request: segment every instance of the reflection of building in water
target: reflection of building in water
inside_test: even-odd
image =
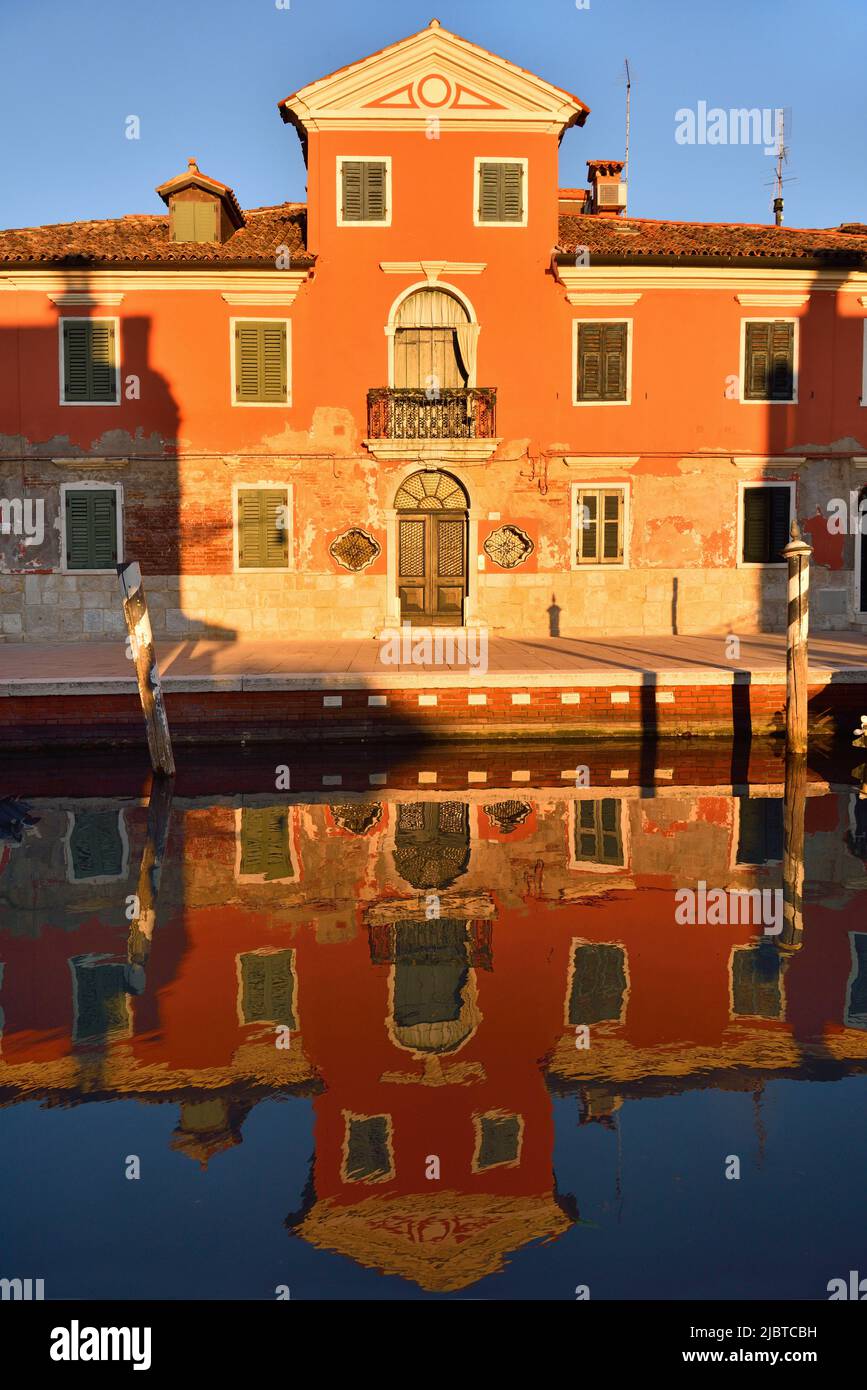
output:
[[[580,1094],[583,1119],[612,1124],[624,1099],[712,1084],[753,1089],[770,1075],[822,1075],[822,1067],[867,1067],[867,934],[854,930],[851,906],[867,882],[863,865],[847,848],[849,806],[842,797],[807,799],[806,935],[802,950],[785,956],[746,927],[681,926],[674,919],[674,892],[699,878],[722,887],[776,887],[781,879],[778,799],[679,793],[653,797],[528,792],[520,798],[483,794],[300,805],[265,796],[218,804],[175,802],[173,834],[162,882],[157,929],[144,981],[127,959],[126,896],[135,892],[147,812],[138,803],[37,806],[41,828],[10,856],[0,883],[0,1003],[6,1014],[0,1046],[0,1096],[5,1104],[34,1095],[73,1101],[121,1096],[168,1100],[179,1107],[172,1147],[204,1164],[242,1142],[245,1117],[261,1097],[291,1091],[315,1095],[317,1142],[310,1201],[291,1226],[299,1237],[434,1290],[459,1289],[500,1268],[511,1251],[568,1230],[576,1203],[556,1195],[551,1087]],[[575,1046],[579,1028],[589,1029],[590,1048]]]

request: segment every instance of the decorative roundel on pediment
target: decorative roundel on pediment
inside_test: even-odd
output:
[[[333,558],[344,568],[353,572],[359,572],[371,564],[381,554],[381,547],[375,538],[361,528],[350,528],[331,543],[329,551]]]
[[[523,563],[534,550],[534,543],[522,529],[513,525],[505,525],[490,534],[484,542],[484,549],[488,556],[499,566],[506,569],[513,569]]]
[[[366,103],[367,107],[395,110],[406,109],[441,111],[448,109],[460,111],[506,110],[501,104],[482,93],[436,71],[432,71]]]

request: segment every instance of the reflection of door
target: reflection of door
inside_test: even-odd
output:
[[[429,624],[461,625],[463,621],[463,603],[467,588],[466,515],[461,513],[401,513],[399,520],[399,550],[398,583],[402,619]]]

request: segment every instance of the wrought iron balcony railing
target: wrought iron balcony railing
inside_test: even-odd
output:
[[[435,395],[422,388],[375,388],[368,391],[368,434],[371,439],[460,439],[491,438],[495,436],[496,412],[496,388],[441,388]]]

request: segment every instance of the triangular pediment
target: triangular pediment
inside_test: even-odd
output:
[[[312,83],[281,102],[281,115],[304,130],[376,130],[424,128],[433,117],[452,129],[522,129],[559,134],[569,125],[583,123],[589,109],[576,97],[516,65],[442,28],[435,20],[428,28]]]

